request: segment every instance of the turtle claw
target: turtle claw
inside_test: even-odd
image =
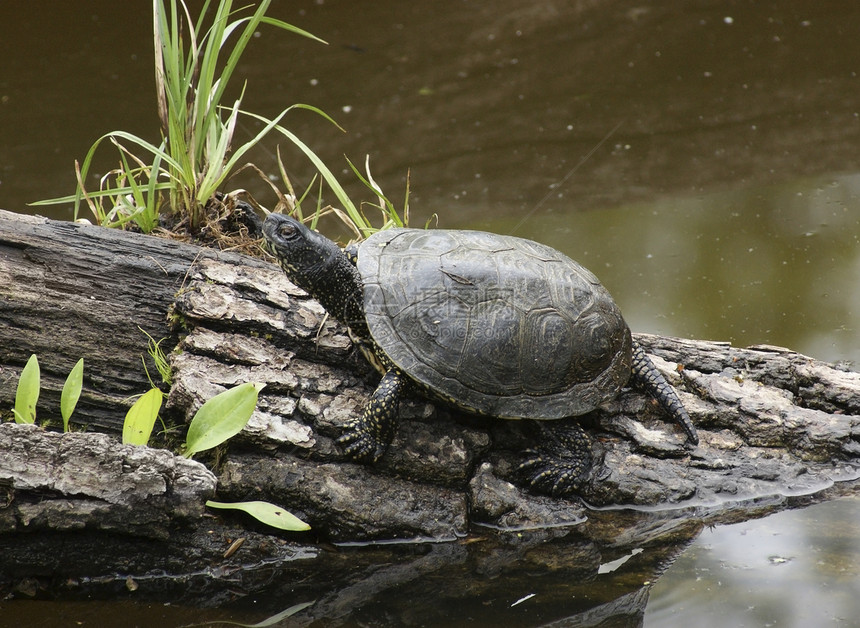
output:
[[[563,461],[556,458],[549,458],[546,452],[527,450],[528,459],[518,466],[517,471],[533,491],[550,495],[556,497],[568,495],[575,492],[589,481],[591,465],[580,460]]]
[[[530,449],[525,452],[527,458],[517,467],[517,472],[524,480],[531,490],[557,497],[571,494],[591,481],[592,462],[591,443],[589,438],[578,424],[573,423],[556,429],[546,429],[544,442],[539,449]]]
[[[371,432],[363,427],[359,421],[351,421],[345,425],[345,433],[336,441],[347,457],[356,462],[372,464],[378,461],[383,455],[387,449],[388,443],[374,438]]]

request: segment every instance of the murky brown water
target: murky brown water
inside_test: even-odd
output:
[[[327,47],[265,28],[251,46],[239,73],[248,79],[245,108],[272,116],[296,101],[317,105],[340,121],[346,134],[306,112],[290,113],[286,123],[349,180],[343,155],[358,163],[369,153],[375,177],[394,200],[402,198],[407,170],[411,170],[413,225],[436,213],[445,227],[476,227],[534,238],[559,248],[595,271],[612,291],[635,330],[721,340],[784,345],[825,360],[860,360],[860,6],[855,2],[716,3],[690,0],[673,3],[591,1],[375,3],[311,0],[276,3],[270,14],[312,31],[329,42]],[[40,1],[0,4],[0,21],[6,25],[0,79],[0,208],[29,212],[25,203],[73,191],[73,164],[104,133],[119,128],[155,139],[157,130],[151,62],[150,5],[99,0],[83,4]],[[682,607],[705,608],[701,599],[664,602],[657,590],[659,613],[645,615],[657,626]],[[770,564],[720,572],[720,578],[755,590],[747,571],[784,569]],[[311,168],[294,154],[287,163],[295,184],[308,183]],[[252,157],[266,172],[276,172],[273,142]],[[274,205],[274,197],[261,182],[241,180],[263,204]],[[829,579],[798,559],[789,565],[798,578]],[[112,167],[113,153],[104,152],[102,168]],[[58,208],[52,216],[70,218],[69,208]],[[746,625],[764,625],[766,619],[755,615]],[[786,554],[803,555],[801,540]],[[796,518],[788,526],[818,525]],[[693,554],[706,556],[706,539]],[[709,570],[727,558],[714,555]]]

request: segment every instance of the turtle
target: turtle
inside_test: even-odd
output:
[[[373,464],[385,453],[396,431],[400,398],[415,393],[469,413],[497,418],[550,420],[582,416],[617,396],[629,382],[650,393],[686,434],[686,444],[697,445],[698,435],[676,392],[637,343],[614,300],[592,272],[551,247],[519,237],[469,230],[391,228],[376,233],[343,251],[336,243],[287,215],[271,213],[263,224],[264,246],[273,254],[291,281],[319,301],[328,313],[346,325],[352,338],[383,376],[361,415],[347,421],[337,442],[349,460]],[[575,420],[557,435],[527,451],[518,471],[532,490],[558,495],[570,494],[588,481],[593,466],[590,439]]]

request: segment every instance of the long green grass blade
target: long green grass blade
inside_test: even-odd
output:
[[[131,194],[133,188],[126,186],[86,193],[89,197],[95,199]],[[33,206],[40,206],[61,204],[75,201],[76,195],[68,195],[68,196],[46,199],[27,204]],[[159,182],[154,185],[156,190],[160,191],[169,190],[173,186],[168,182]]]
[[[145,205],[145,200],[144,195],[136,179],[135,175],[136,171],[130,168],[124,151],[120,148],[120,156],[123,167],[122,171],[125,175],[124,180],[128,182],[128,187],[131,188],[131,195],[137,208]]]
[[[280,28],[311,39],[324,44],[328,45],[328,42],[307,31],[295,26],[277,19],[265,16],[261,18],[261,22],[270,25]]]
[[[400,227],[404,227],[404,222],[397,212],[392,202],[385,196],[380,187],[373,178],[370,172],[369,161],[369,155],[366,161],[366,178],[347,157],[348,164],[358,179],[369,189],[376,194],[379,200],[379,205],[375,205],[381,212],[385,218],[385,222],[382,228],[387,228],[391,226]],[[370,225],[365,225],[363,229],[371,229]]]
[[[168,118],[169,112],[167,103],[164,48],[165,48],[164,35],[166,31],[166,25],[164,21],[164,4],[159,0],[153,0],[153,25],[155,81],[156,85],[158,112],[160,121],[163,129],[167,129],[169,125]]]
[[[156,154],[150,171],[150,176],[147,188],[147,202],[139,218],[134,218],[144,233],[149,233],[157,226],[160,209],[160,204],[161,196],[158,191],[158,177],[160,172],[162,159],[160,154]],[[162,142],[161,148],[165,148],[165,142]]]
[[[110,136],[127,140],[141,147],[154,156],[159,156],[168,164],[175,168],[181,168],[181,163],[175,159],[162,148],[158,147],[144,139],[130,133],[123,131],[114,131],[100,138],[100,140]]]
[[[212,177],[207,172],[207,177],[201,185],[201,196],[203,190],[211,190],[210,195],[215,191],[233,170],[241,159],[243,159],[246,153],[257,145],[263,137],[270,133],[289,110],[289,108],[280,113],[275,119],[267,122],[266,126],[262,129],[249,141],[233,150],[232,154],[220,170],[212,170]],[[238,109],[239,101],[237,101],[229,119],[230,123],[230,136],[237,121],[239,111]]]
[[[210,133],[207,142],[208,163],[203,178],[199,184],[197,195],[199,201],[203,203],[214,195],[223,180],[229,175],[236,159],[226,162],[237,120],[240,100],[236,100],[225,125],[218,117],[210,127]],[[235,151],[233,157],[240,156],[246,151]]]
[[[189,126],[193,130],[191,136],[193,143],[191,147],[194,163],[202,165],[205,148],[204,138],[213,124],[220,123],[216,119],[218,114],[216,104],[220,102],[230,76],[226,66],[221,72],[220,82],[215,80],[223,38],[223,33],[229,25],[228,21],[232,4],[229,0],[221,0],[218,4],[212,25],[203,38],[203,50],[195,65],[198,73],[197,84],[194,90],[192,107],[194,118]]]
[[[230,79],[248,43],[253,36],[262,18],[268,9],[271,0],[263,0],[256,8],[253,14],[248,18],[243,19],[245,25],[224,66],[221,72],[220,81],[219,85],[213,95],[213,103],[219,103],[223,97],[224,90],[226,89]],[[220,34],[219,47],[226,43],[223,38],[224,30],[223,28]],[[213,114],[216,107],[213,107]]]
[[[332,172],[318,156],[303,142],[293,133],[281,125],[275,125],[275,129],[286,137],[308,157],[323,177],[350,218],[357,225],[363,224],[363,219],[360,213]],[[267,118],[250,112],[243,112],[247,115],[267,123],[271,122]],[[290,108],[300,107],[314,111],[320,111],[313,107],[305,105],[294,105]]]
[[[86,155],[84,160],[79,170],[79,185],[74,197],[73,219],[77,220],[79,216],[80,203],[85,194],[84,185],[86,182],[90,166],[96,150],[103,140],[107,138],[110,134],[106,134],[97,139],[90,148]],[[103,217],[97,216],[100,224],[103,222]]]

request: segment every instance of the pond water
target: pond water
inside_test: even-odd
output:
[[[856,499],[841,499],[799,510],[782,512],[754,522],[746,522],[704,530],[699,538],[673,565],[652,589],[644,624],[663,627],[772,626],[789,627],[854,625],[860,609],[860,543],[857,538],[856,520],[859,512]]]
[[[592,269],[614,294],[633,330],[686,337],[785,346],[828,362],[860,360],[860,12],[857,2],[720,3],[690,0],[668,4],[588,0],[482,3],[454,0],[425,3],[377,2],[363,6],[341,0],[279,2],[269,13],[327,39],[328,47],[263,27],[238,72],[249,81],[244,107],[270,117],[297,101],[318,106],[338,120],[346,134],[308,112],[289,113],[286,124],[350,181],[344,155],[360,164],[368,154],[374,176],[395,202],[403,196],[409,171],[413,225],[422,225],[435,214],[441,227],[484,229],[528,237],[553,245]],[[0,19],[8,26],[0,88],[0,208],[28,213],[27,202],[72,192],[74,164],[103,133],[120,128],[154,140],[158,135],[151,64],[150,5],[93,0],[84,5],[39,0],[0,5]],[[847,625],[857,614],[858,500],[850,498],[705,531],[656,582],[645,611],[645,625],[828,625]],[[298,187],[309,183],[311,168],[282,144],[289,175]],[[263,182],[247,175],[236,182],[268,207],[276,198]],[[257,150],[250,159],[267,173],[277,175],[274,140]],[[38,211],[64,220],[72,217],[68,206]],[[99,167],[111,168],[116,156],[105,150]],[[257,126],[249,120],[240,131],[250,138]],[[350,194],[362,196],[360,184],[351,183]]]

